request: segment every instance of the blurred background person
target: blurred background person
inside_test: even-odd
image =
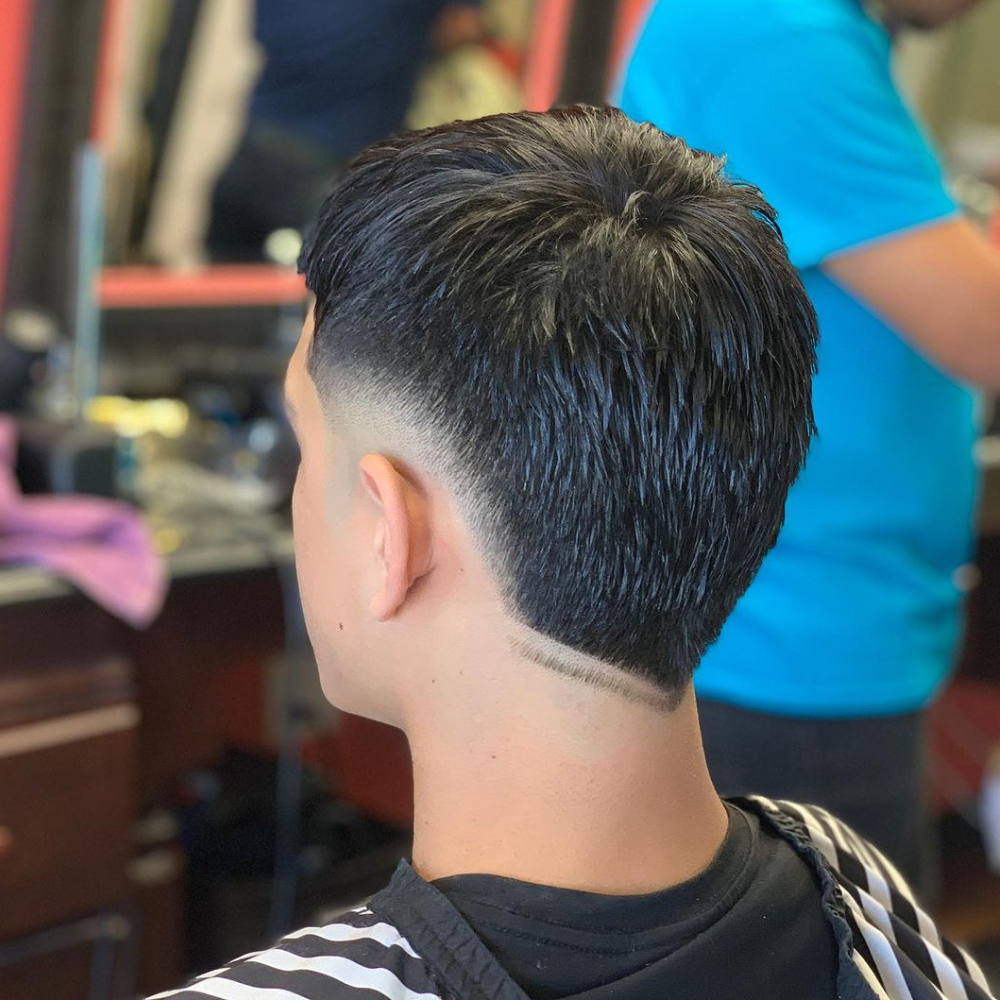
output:
[[[694,146],[727,156],[730,173],[759,186],[777,208],[785,240],[819,314],[822,338],[814,396],[819,432],[803,474],[789,496],[784,533],[700,669],[697,681],[709,760],[722,794],[752,791],[822,804],[857,827],[914,877],[920,872],[925,818],[925,711],[955,660],[977,490],[973,448],[977,433],[977,399],[970,385],[1000,387],[1000,257],[955,208],[933,150],[896,89],[890,65],[891,31],[876,13],[919,27],[934,27],[972,6],[975,0],[888,0],[879,7],[856,0],[662,0],[654,6],[627,67],[620,104],[629,115],[685,137]]]
[[[249,102],[247,127],[213,193],[207,248],[212,259],[223,261],[264,260],[264,243],[270,234],[283,228],[299,229],[317,208],[335,171],[359,150],[403,126],[421,66],[429,50],[445,51],[483,38],[483,25],[479,0],[294,0],[255,0],[254,31],[264,62]]]

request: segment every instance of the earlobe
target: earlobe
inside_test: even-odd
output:
[[[386,621],[397,613],[410,594],[413,584],[430,570],[430,543],[426,503],[416,488],[385,456],[369,454],[361,460],[359,470],[362,482],[369,496],[379,508],[373,540],[374,552],[380,569],[378,587],[370,602],[370,613],[379,621]]]

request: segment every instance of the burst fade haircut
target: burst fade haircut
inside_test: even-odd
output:
[[[504,114],[397,135],[367,149],[354,160],[325,203],[300,265],[315,299],[315,333],[308,366],[325,406],[342,393],[359,398],[373,415],[387,408],[411,425],[459,500],[516,620],[545,637],[656,685],[675,700],[778,537],[787,492],[803,464],[813,429],[811,395],[817,337],[816,316],[783,244],[773,210],[755,187],[726,180],[721,161],[614,109],[574,107],[543,113]]]

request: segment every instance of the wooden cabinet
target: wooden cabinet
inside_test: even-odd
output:
[[[282,649],[282,599],[275,573],[258,555],[243,571],[176,573],[163,613],[147,631],[133,631],[69,588],[47,586],[22,573],[22,584],[10,583],[17,570],[0,571],[0,643],[0,1000],[115,1000],[177,986],[184,976],[183,916],[185,859],[173,833],[151,835],[150,815],[170,812],[179,782],[189,771],[215,763],[228,739],[239,742],[234,715],[254,720],[248,729],[264,730],[263,660]],[[233,683],[232,669],[250,664],[250,684]]]
[[[127,896],[126,870],[129,857],[137,710],[126,702],[0,731],[0,824],[8,834],[7,852],[0,859],[0,941],[121,904]]]
[[[0,610],[0,996],[7,1000],[69,1000],[90,996],[111,998],[128,995],[123,959],[133,937],[128,869],[135,804],[138,711],[133,697],[130,665],[115,648],[113,626],[93,614],[92,606],[76,596]]]

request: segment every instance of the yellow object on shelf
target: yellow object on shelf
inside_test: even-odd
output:
[[[89,401],[85,408],[85,418],[92,423],[113,428],[119,434],[125,437],[139,437],[150,432],[173,439],[182,437],[187,431],[190,420],[190,413],[186,403],[173,399],[135,400],[118,396],[99,396]]]

